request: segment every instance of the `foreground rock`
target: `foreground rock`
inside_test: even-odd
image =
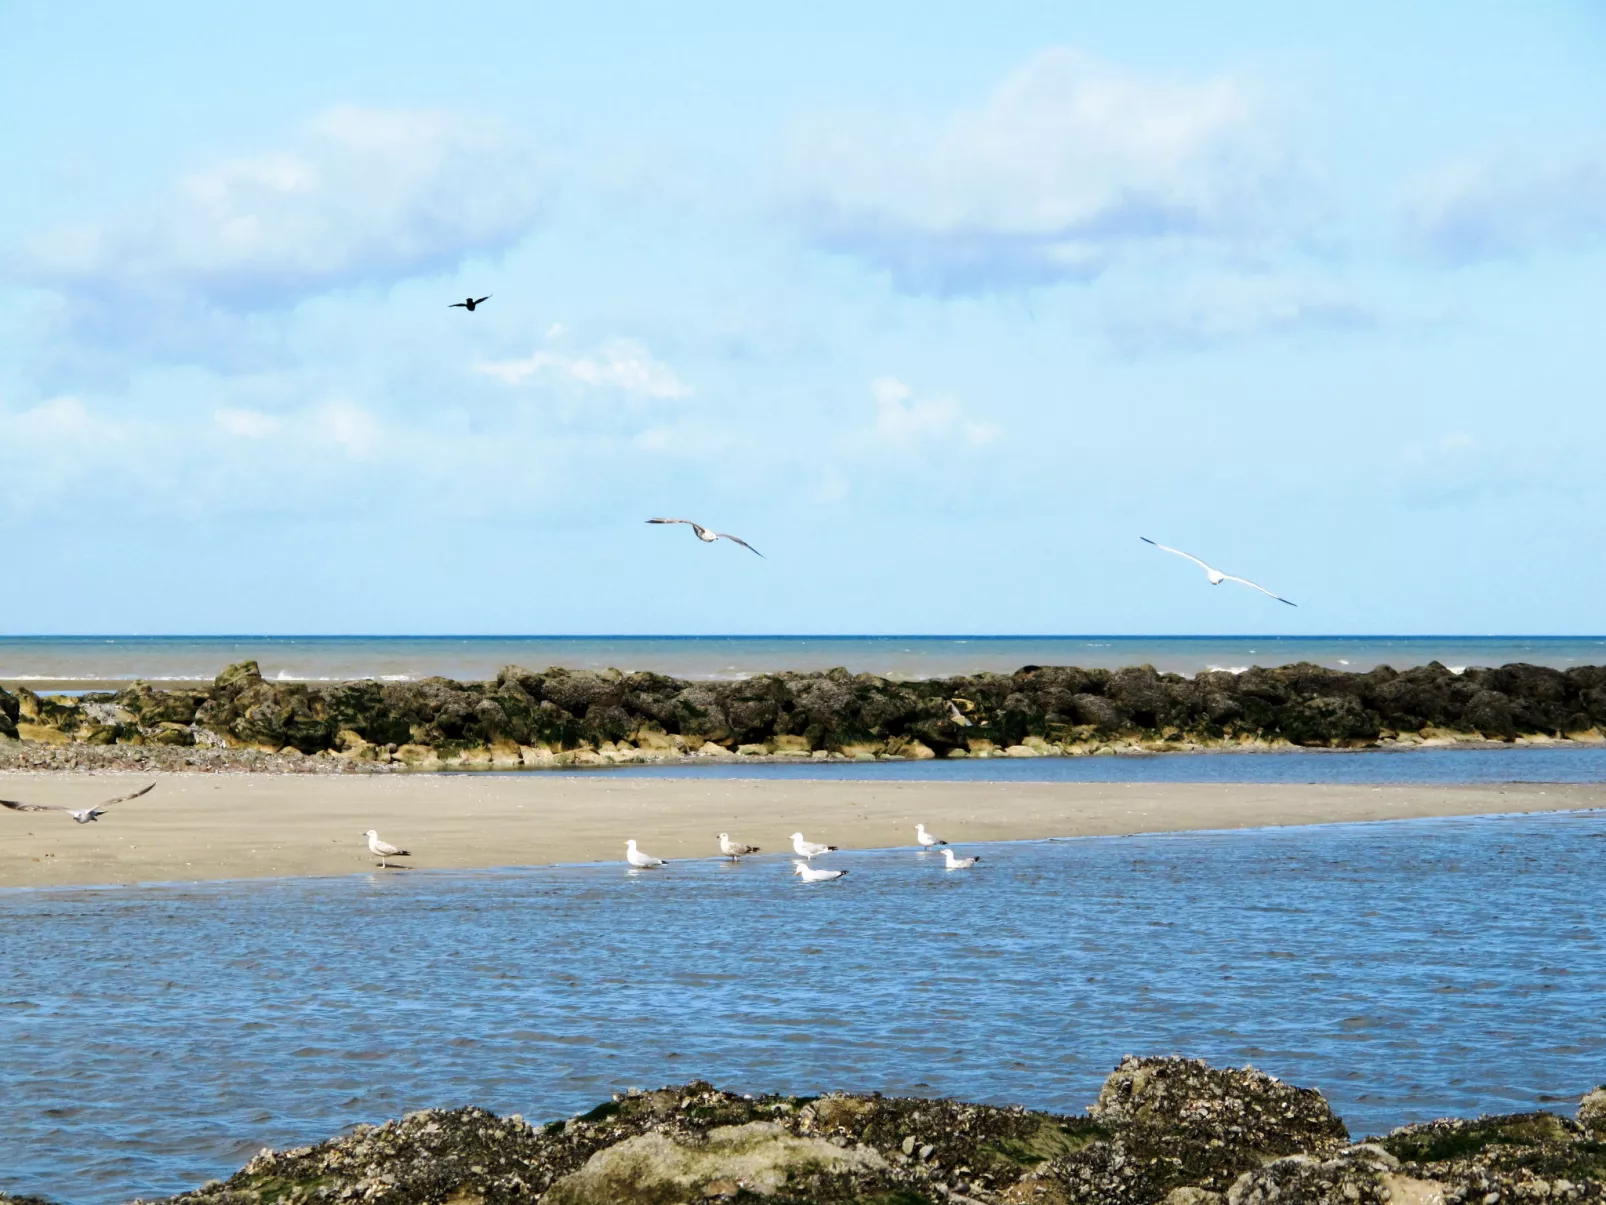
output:
[[[765,675],[741,681],[687,682],[656,674],[504,668],[493,682],[463,683],[436,677],[417,682],[291,683],[263,680],[255,661],[228,667],[209,689],[159,689],[145,683],[77,698],[0,690],[0,737],[18,738],[30,749],[95,747],[163,749],[176,765],[227,749],[334,759],[365,767],[543,767],[707,757],[852,759],[1062,755],[1223,747],[1377,747],[1473,740],[1508,742],[1578,741],[1602,744],[1606,723],[1606,667],[1579,667],[1564,672],[1521,664],[1457,674],[1436,663],[1399,673],[1385,667],[1356,675],[1306,664],[1184,678],[1140,666],[1113,671],[1029,666],[1014,673],[903,682],[841,671]]]
[[[1126,1059],[1084,1118],[948,1101],[836,1095],[815,1098],[738,1096],[702,1083],[619,1097],[578,1118],[539,1126],[473,1109],[421,1113],[315,1146],[259,1155],[233,1178],[172,1199],[173,1205],[267,1205],[274,1202],[355,1201],[473,1205],[542,1201],[550,1205],[657,1205],[737,1199],[820,1205],[984,1202],[1008,1205],[1354,1205],[1358,1202],[1455,1205],[1606,1200],[1606,1133],[1598,1125],[1606,1090],[1591,1095],[1576,1121],[1546,1113],[1415,1125],[1355,1146],[1319,1092],[1289,1086],[1252,1069],[1216,1070],[1192,1059]]]

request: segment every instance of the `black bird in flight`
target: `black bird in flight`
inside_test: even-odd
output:
[[[474,311],[476,307],[489,299],[490,295],[476,299],[471,297],[460,303],[453,303],[447,308],[464,308],[470,312]]]

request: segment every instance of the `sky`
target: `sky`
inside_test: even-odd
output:
[[[808,5],[439,3],[0,3],[0,333],[0,537],[8,566],[3,633],[1603,633],[1606,623],[1606,8],[1599,0],[1431,3],[813,3]],[[1154,550],[1140,536],[1183,548],[1297,601],[1290,609]],[[647,523],[682,516],[740,535],[765,555]],[[474,314],[447,304],[491,294]]]

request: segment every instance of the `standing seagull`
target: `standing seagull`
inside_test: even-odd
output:
[[[958,701],[951,699],[946,701],[952,722],[961,727],[973,726],[973,723],[958,705]]]
[[[459,303],[453,303],[447,308],[465,308],[468,312],[472,312],[480,305],[489,300],[491,295],[487,295],[484,297],[477,298],[470,297]]]
[[[382,869],[388,867],[388,859],[394,857],[407,857],[411,856],[409,851],[399,848],[380,839],[376,830],[369,829],[364,835],[367,839],[368,847],[372,853],[380,859],[379,864]]]
[[[927,831],[922,823],[916,823],[916,834],[918,845],[928,849],[935,846],[947,846],[946,841]]]
[[[814,857],[827,852],[834,852],[839,848],[834,846],[806,841],[800,831],[791,835],[794,850],[798,856],[810,860]]]
[[[715,532],[687,519],[669,518],[652,518],[646,521],[651,524],[686,524],[692,527],[697,538],[706,543],[713,543],[722,538],[733,542],[762,557],[764,555],[737,536],[726,533]]]
[[[635,839],[628,839],[626,845],[626,860],[633,868],[642,869],[662,868],[666,864],[665,860],[651,856],[639,850]]]
[[[1166,552],[1183,557],[1197,564],[1203,568],[1211,585],[1219,585],[1224,581],[1234,581],[1259,591],[1280,602],[1293,606],[1298,606],[1289,600],[1277,595],[1256,583],[1244,578],[1219,571],[1198,558],[1180,550],[1163,545],[1146,537],[1139,537],[1144,541]]]
[[[946,869],[951,871],[969,869],[981,860],[980,856],[958,857],[951,848],[942,850],[946,860]]]
[[[848,870],[815,869],[803,862],[794,862],[795,874],[801,876],[804,882],[823,882],[836,880],[849,874]]]
[[[89,809],[77,810],[57,805],[28,804],[16,801],[0,799],[0,805],[12,810],[23,811],[59,811],[68,813],[76,823],[83,824],[97,821],[107,808],[115,804],[140,797],[152,790],[156,784],[153,783],[133,793],[108,800]]]
[[[760,852],[760,847],[745,844],[732,841],[727,833],[721,832],[719,836],[719,844],[722,854],[734,861],[746,856]]]

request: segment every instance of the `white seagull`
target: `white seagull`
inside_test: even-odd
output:
[[[721,832],[719,836],[719,846],[722,854],[734,861],[746,856],[760,852],[759,847],[732,841],[727,833]]]
[[[945,857],[947,870],[958,870],[969,869],[982,859],[978,856],[958,857],[951,848],[946,848],[942,851]]]
[[[807,883],[832,881],[845,876],[850,872],[846,870],[816,869],[801,861],[795,861],[794,866],[794,873],[799,876]]]
[[[368,847],[372,853],[380,859],[379,865],[383,868],[388,866],[388,859],[394,857],[406,857],[411,856],[408,850],[399,848],[380,839],[376,830],[369,829],[364,835],[367,839]]]
[[[947,705],[951,720],[957,725],[961,727],[973,726],[973,723],[957,704],[956,700],[949,699]]]
[[[838,847],[806,841],[800,831],[791,835],[794,850],[797,855],[805,859],[810,859],[823,853],[836,851]]]
[[[664,859],[657,858],[638,850],[636,841],[630,838],[626,843],[626,859],[632,867],[640,869],[651,869],[663,867],[666,863]]]
[[[922,823],[916,823],[916,837],[919,845],[928,849],[935,846],[947,846],[946,841],[927,831]]]
[[[762,557],[764,556],[745,541],[735,535],[713,531],[687,519],[669,518],[652,518],[645,521],[651,524],[685,524],[692,527],[697,538],[706,543],[713,543],[720,539],[727,539]]]
[[[138,791],[108,800],[91,808],[79,810],[59,805],[32,804],[9,800],[0,799],[0,805],[12,810],[28,812],[33,811],[58,811],[68,813],[77,824],[84,824],[97,821],[106,808],[118,803],[128,801],[142,796],[152,790],[156,784],[152,783]]]
[[[1261,585],[1239,576],[1223,573],[1196,557],[1178,549],[1163,545],[1146,537],[1139,537],[1144,541],[1166,552],[1183,557],[1195,563],[1203,568],[1211,585],[1219,585],[1224,581],[1233,581],[1247,586],[1261,592],[1278,601],[1291,606],[1298,606],[1289,600],[1275,594]]]

